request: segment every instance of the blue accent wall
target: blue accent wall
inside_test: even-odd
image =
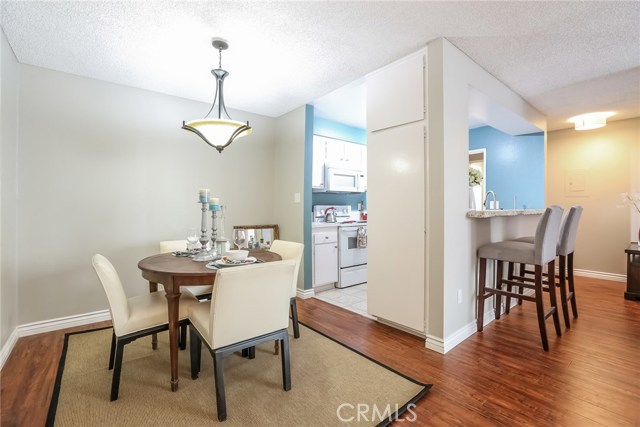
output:
[[[314,119],[314,107],[310,105],[305,105],[305,135],[304,166],[304,187],[303,210],[304,214],[303,223],[304,249],[304,275],[304,290],[312,289],[312,243],[311,239],[312,217],[312,167],[313,145]]]
[[[313,130],[314,134],[361,144],[366,145],[366,130],[364,129],[354,127],[337,122],[318,117],[314,117]]]
[[[366,130],[318,117],[314,117],[313,124],[313,134],[320,135],[327,137],[356,143],[366,145]],[[359,202],[364,202],[365,210],[367,205],[366,197],[366,193],[350,194],[324,193],[313,193],[312,200],[312,205],[349,205],[356,211]]]
[[[517,208],[538,209],[544,209],[544,133],[539,133],[520,136],[512,136],[489,126],[469,130],[469,150],[486,148],[486,191],[493,190],[496,194],[502,209],[512,209],[515,195],[517,198]]]

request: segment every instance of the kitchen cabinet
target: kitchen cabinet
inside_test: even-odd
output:
[[[338,163],[349,169],[364,170],[363,160],[366,160],[366,146],[359,144],[349,142],[331,138],[324,138],[326,143],[326,163]]]
[[[367,88],[367,129],[371,132],[425,119],[425,72],[425,56],[421,54],[409,57],[382,69],[368,76],[366,80]]]
[[[338,274],[339,270],[338,261],[338,234],[337,227],[322,227],[321,229],[312,231],[313,245],[313,261],[312,265],[313,275],[313,286],[315,287],[338,282]]]
[[[312,173],[312,190],[318,190],[323,191],[325,188],[325,175],[324,171],[326,151],[326,146],[325,141],[318,138],[319,137],[314,136],[313,143]]]
[[[366,171],[367,149],[366,145],[354,143],[347,141],[317,135],[314,135],[313,144],[312,175],[312,189],[315,191],[325,191],[325,167],[328,163],[340,168]]]

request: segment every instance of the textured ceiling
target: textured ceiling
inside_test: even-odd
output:
[[[217,65],[217,53],[210,45],[211,36],[227,38],[231,48],[223,53],[222,64],[230,73],[224,88],[227,107],[275,117],[358,80],[366,74],[422,48],[433,38],[445,37],[547,116],[550,129],[569,127],[565,120],[574,115],[590,111],[616,111],[615,119],[640,116],[640,2],[504,2],[301,1],[236,1],[178,2],[156,1],[2,1],[0,22],[19,62],[210,103],[213,97],[214,80],[208,71]]]

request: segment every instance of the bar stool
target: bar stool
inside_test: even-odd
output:
[[[583,210],[581,206],[577,205],[570,208],[568,212],[564,217],[560,230],[559,238],[557,246],[557,254],[559,262],[558,286],[560,290],[564,321],[567,328],[570,328],[570,323],[568,305],[570,301],[574,319],[578,318],[578,314],[575,293],[574,278],[573,257],[575,250],[575,243],[577,235],[577,229]],[[520,264],[519,276],[514,276],[514,280],[529,281],[534,280],[526,274],[534,274],[534,270],[526,270],[526,264]],[[535,241],[533,235],[516,239],[516,241],[528,242],[532,244]]]
[[[555,256],[563,210],[558,206],[553,206],[546,209],[538,224],[533,244],[519,241],[505,241],[486,244],[478,249],[479,265],[477,327],[478,332],[483,331],[484,303],[485,299],[495,295],[495,319],[500,320],[501,296],[535,302],[540,333],[543,349],[548,352],[548,343],[545,320],[552,315],[557,336],[561,336],[561,332],[555,292]],[[534,265],[534,284],[513,280],[512,268],[507,279],[503,278],[503,262]],[[486,286],[486,269],[487,259],[497,261],[495,284],[493,288]],[[546,265],[549,273],[549,281],[550,309],[545,312],[543,301],[544,297],[543,286],[543,269]],[[534,291],[534,296],[526,295],[522,292],[516,293],[511,291],[512,286],[524,287]],[[507,285],[507,290],[502,289]]]

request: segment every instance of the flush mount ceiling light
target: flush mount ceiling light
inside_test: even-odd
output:
[[[606,126],[606,119],[616,114],[612,112],[596,112],[594,113],[589,113],[576,116],[572,117],[567,121],[574,123],[576,130],[589,130],[599,128]]]
[[[228,49],[228,43],[222,39],[214,38],[212,41],[212,46],[219,51],[219,67],[210,71],[216,79],[216,90],[212,106],[205,118],[188,121],[183,123],[182,129],[190,131],[198,135],[208,144],[220,152],[238,138],[252,134],[252,129],[249,125],[248,120],[246,123],[238,121],[232,120],[229,115],[224,104],[223,87],[224,79],[230,74],[225,70],[221,68],[221,51]],[[209,116],[216,106],[217,103],[217,118],[209,118]]]

